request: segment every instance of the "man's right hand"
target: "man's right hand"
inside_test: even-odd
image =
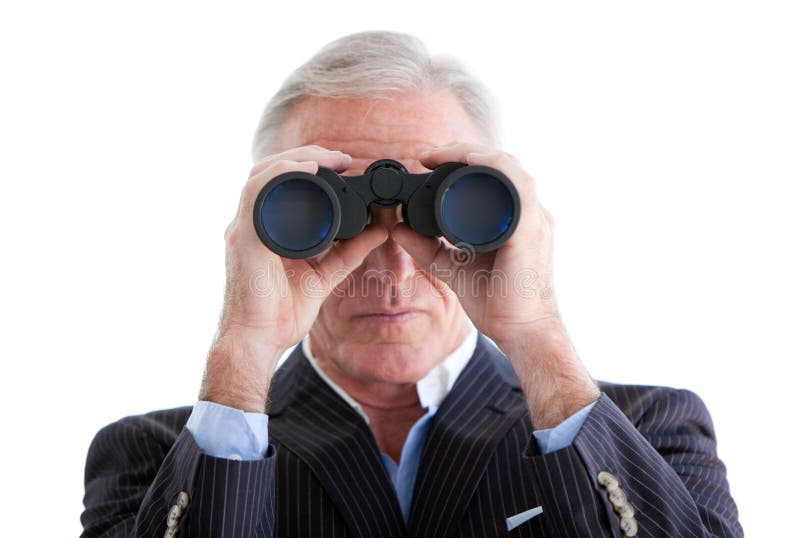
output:
[[[348,155],[316,146],[304,146],[267,157],[254,166],[243,189],[237,213],[225,232],[226,248],[226,292],[217,337],[210,351],[200,394],[201,399],[252,412],[265,412],[270,380],[282,353],[301,339],[310,329],[324,300],[335,287],[360,265],[367,254],[387,239],[389,231],[381,226],[371,225],[352,239],[336,242],[320,255],[304,260],[282,258],[268,249],[258,238],[253,225],[253,210],[258,192],[273,178],[285,172],[300,171],[315,174],[320,165],[343,173],[353,162]]]

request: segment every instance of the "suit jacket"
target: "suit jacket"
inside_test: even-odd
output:
[[[274,376],[270,396],[269,449],[265,460],[237,461],[203,455],[184,426],[192,409],[185,407],[125,418],[100,430],[89,449],[85,477],[84,536],[165,536],[168,514],[182,491],[188,494],[189,504],[180,516],[177,536],[340,537],[378,538],[533,537],[579,537],[624,536],[617,513],[598,475],[602,470],[613,474],[635,512],[639,537],[742,536],[736,506],[730,495],[723,464],[717,457],[711,419],[702,401],[688,390],[600,383],[602,394],[571,446],[545,455],[539,452],[521,388],[508,359],[481,334],[476,350],[433,419],[416,479],[408,527],[404,523],[393,487],[381,460],[377,444],[366,422],[316,374],[298,346]],[[508,531],[507,517],[541,505],[543,513]]]

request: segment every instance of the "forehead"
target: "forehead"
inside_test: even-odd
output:
[[[474,124],[456,98],[448,92],[420,94],[397,94],[390,99],[320,98],[308,98],[295,105],[278,133],[279,150],[310,144],[317,144],[329,149],[345,151],[357,159],[393,158],[399,160],[414,158],[423,150],[453,141],[462,141],[480,143],[482,139]]]

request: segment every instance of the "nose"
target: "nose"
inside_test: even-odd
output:
[[[365,258],[363,266],[366,272],[377,278],[382,287],[389,285],[401,288],[406,285],[416,270],[416,266],[412,257],[395,242],[390,238],[374,250]],[[372,224],[378,224],[391,230],[394,225],[403,220],[400,205],[390,208],[377,206],[373,204],[370,208]]]
[[[374,224],[378,224],[383,226],[390,230],[397,223],[402,221],[402,211],[400,203],[399,205],[392,207],[382,207],[372,203],[369,207],[370,215],[370,222]]]

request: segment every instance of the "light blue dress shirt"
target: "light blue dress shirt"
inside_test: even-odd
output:
[[[473,354],[478,335],[473,329],[465,342],[442,362],[441,368],[436,369],[418,384],[421,405],[428,411],[411,428],[402,449],[399,463],[382,453],[381,458],[395,489],[404,517],[407,523],[412,500],[414,484],[429,426],[444,396],[449,390],[469,357]],[[186,426],[203,452],[214,457],[238,460],[256,460],[264,457],[268,447],[268,415],[261,413],[251,413],[206,401],[200,401],[195,404]],[[570,445],[593,408],[594,402],[578,411],[556,427],[532,432],[542,453],[547,454],[566,447]],[[306,357],[320,376],[368,422],[368,419],[359,405],[318,367],[306,339],[303,348]]]

